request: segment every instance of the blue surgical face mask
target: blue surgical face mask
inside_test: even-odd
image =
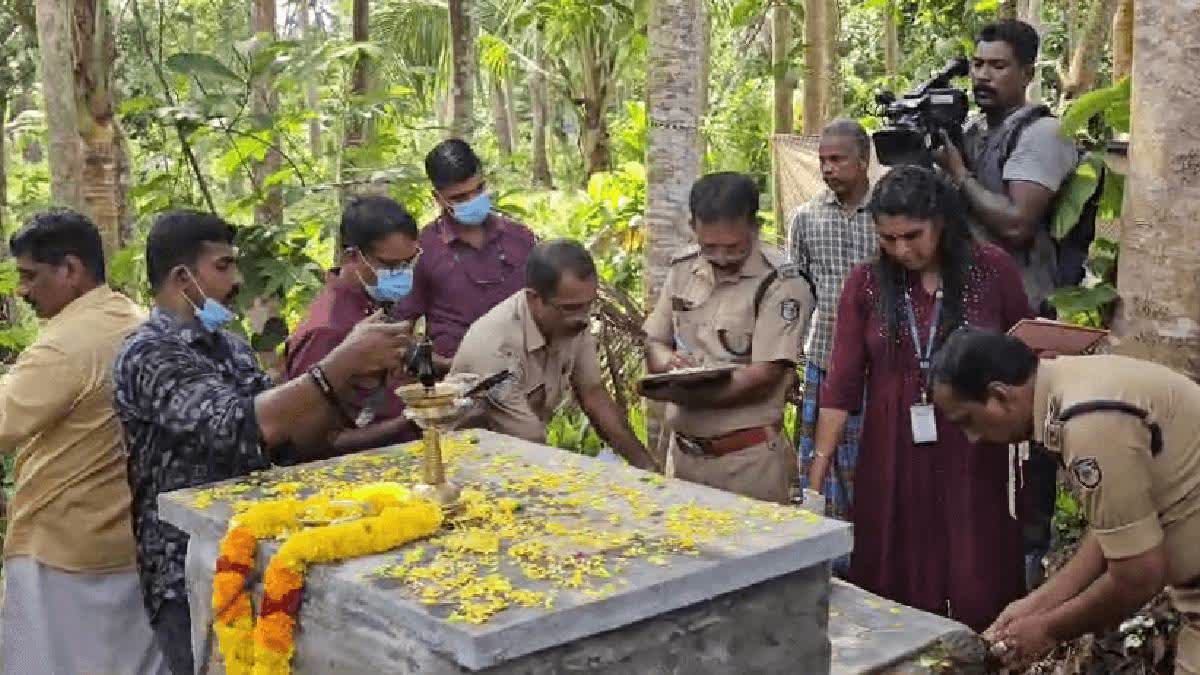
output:
[[[410,261],[405,267],[398,269],[375,269],[360,252],[361,259],[372,271],[376,275],[376,285],[367,285],[360,275],[359,279],[370,297],[381,302],[395,302],[408,295],[411,291],[413,284],[413,275],[412,264],[416,261]]]
[[[478,226],[482,224],[492,210],[492,203],[490,195],[486,192],[481,192],[480,194],[465,202],[452,206],[452,216],[462,224],[470,226]]]
[[[413,271],[409,268],[394,270],[381,270],[376,272],[377,282],[376,286],[367,286],[366,291],[376,300],[386,302],[396,302],[410,293],[413,285]]]
[[[215,332],[229,324],[236,316],[231,310],[206,295],[189,269],[188,273],[196,287],[204,298],[203,306],[198,307],[188,299],[188,303],[193,305],[194,314],[203,327],[210,332]]]

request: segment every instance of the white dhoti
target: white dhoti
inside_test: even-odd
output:
[[[21,556],[4,560],[5,597],[0,628],[2,632],[1,662],[4,675],[168,675],[168,669],[158,649],[143,606],[138,575],[134,571],[105,574],[69,573],[46,566],[29,557]]]

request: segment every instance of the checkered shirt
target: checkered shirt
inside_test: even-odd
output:
[[[844,282],[854,266],[875,256],[878,248],[873,220],[864,203],[848,216],[832,191],[827,189],[807,203],[795,209],[789,219],[788,249],[791,260],[801,266],[815,283],[817,290],[817,307],[807,340],[805,352],[808,359],[826,370],[832,347],[838,303]]]

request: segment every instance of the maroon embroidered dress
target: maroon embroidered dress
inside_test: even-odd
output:
[[[846,282],[840,301],[830,369],[821,391],[822,407],[853,411],[861,408],[865,383],[866,401],[851,517],[855,538],[849,580],[865,589],[910,606],[951,617],[981,632],[1010,602],[1024,594],[1022,539],[1019,523],[1008,515],[1006,446],[969,442],[962,431],[937,414],[938,443],[913,445],[909,408],[919,400],[922,378],[906,318],[901,320],[898,339],[890,345],[874,268],[868,263],[856,267]],[[974,263],[969,273],[963,306],[966,322],[975,327],[1003,331],[1031,314],[1018,271],[1009,256],[997,247],[978,243],[973,249]],[[928,339],[935,297],[924,290],[917,273],[909,273],[908,284],[922,343]]]

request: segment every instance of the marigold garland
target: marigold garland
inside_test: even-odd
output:
[[[294,632],[303,592],[304,577],[308,564],[325,563],[380,553],[434,533],[442,523],[441,509],[431,502],[412,498],[407,489],[392,482],[361,486],[333,496],[320,495],[301,500],[284,498],[251,504],[231,520],[229,528],[220,545],[212,597],[215,630],[228,675],[270,675],[290,672],[290,663],[295,651]],[[269,562],[264,577],[264,595],[255,623],[246,579],[253,570],[257,540],[283,535],[288,537]],[[305,521],[336,521],[305,529]],[[345,523],[336,520],[361,515],[365,516]]]

